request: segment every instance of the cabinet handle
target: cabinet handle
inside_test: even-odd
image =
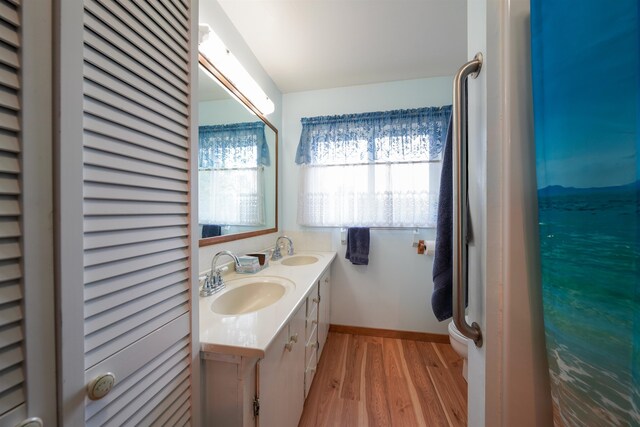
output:
[[[115,384],[116,379],[114,373],[108,372],[98,376],[89,382],[87,386],[87,392],[89,399],[94,400],[98,400],[102,398],[108,394],[111,390]]]
[[[310,344],[309,343],[308,348],[317,348],[318,346],[318,342],[315,342]]]
[[[26,419],[15,426],[17,427],[43,427],[43,423],[41,419],[38,417],[33,417]]]
[[[289,342],[285,344],[285,349],[291,352],[293,348],[293,345],[298,342],[298,335],[297,333],[290,337]]]
[[[320,297],[314,297],[312,301],[317,304],[320,303]]]
[[[309,373],[315,373],[316,369],[317,368],[311,368],[306,371]]]
[[[312,325],[317,325],[318,323],[318,321],[314,319],[313,321],[312,319]]]
[[[324,281],[325,283],[329,283],[329,278],[325,278]]]

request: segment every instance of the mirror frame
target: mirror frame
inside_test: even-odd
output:
[[[278,188],[278,129],[252,104],[250,100],[235,87],[232,82],[228,79],[205,57],[199,53],[198,56],[199,63],[219,81],[236,99],[247,107],[275,133],[275,191],[275,220],[274,227],[261,230],[251,231],[233,234],[199,239],[199,247],[207,246],[232,241],[244,239],[261,235],[275,233],[278,231],[278,196],[279,198]]]

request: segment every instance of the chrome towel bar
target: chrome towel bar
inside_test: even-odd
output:
[[[467,298],[468,264],[468,244],[467,240],[468,232],[468,140],[467,117],[468,108],[467,97],[467,77],[477,78],[482,68],[483,58],[481,53],[477,53],[472,61],[466,63],[458,70],[453,82],[453,96],[452,119],[453,139],[452,156],[453,166],[452,170],[453,186],[453,250],[453,318],[456,328],[466,337],[473,340],[477,348],[481,347],[483,342],[480,326],[475,321],[470,325],[466,322],[465,313]]]

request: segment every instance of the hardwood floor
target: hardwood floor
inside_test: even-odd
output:
[[[467,385],[462,375],[462,361],[449,344],[385,338],[330,332],[299,424],[303,427],[329,426],[333,427],[378,426],[398,427],[403,426],[445,426],[450,427],[467,426]]]

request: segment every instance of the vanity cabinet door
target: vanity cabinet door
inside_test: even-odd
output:
[[[289,355],[290,359],[287,371],[289,375],[288,382],[286,386],[288,393],[287,397],[290,416],[286,425],[294,427],[298,425],[303,409],[305,396],[304,395],[305,365],[305,304],[302,304],[294,316],[290,323],[290,336],[298,336],[298,342],[294,345],[292,350]],[[266,426],[266,424],[261,425]]]
[[[319,289],[320,303],[318,309],[318,339],[319,345],[317,354],[319,359],[327,338],[330,324],[331,302],[330,288],[331,289],[330,271],[328,268],[321,277],[319,285]]]
[[[305,304],[303,304],[290,321],[276,337],[268,349],[260,366],[260,413],[259,420],[261,426],[296,427],[302,413],[304,401],[304,345]]]

